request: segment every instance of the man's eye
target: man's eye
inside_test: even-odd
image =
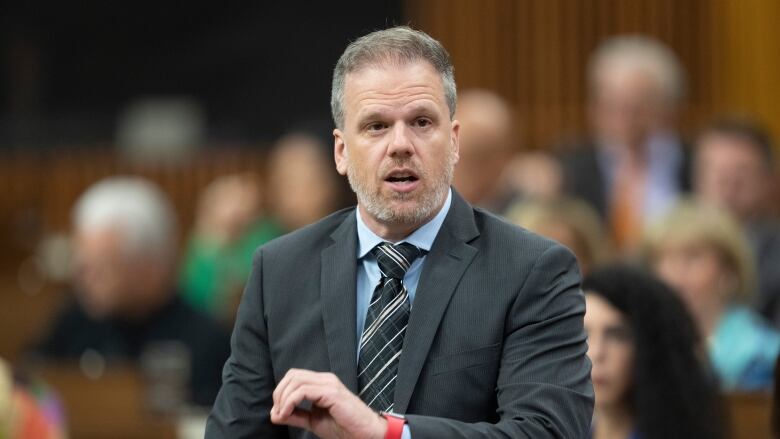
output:
[[[424,118],[420,118],[416,120],[415,123],[418,127],[427,127],[431,125],[431,121],[428,119]]]
[[[376,122],[377,123],[372,123],[367,125],[367,130],[370,131],[379,131],[385,128],[387,126],[386,125],[382,123]]]

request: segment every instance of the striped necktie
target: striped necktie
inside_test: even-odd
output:
[[[411,265],[422,253],[420,249],[408,243],[395,245],[385,242],[376,246],[371,252],[376,258],[381,272],[381,278],[371,298],[360,343],[360,353],[358,363],[359,396],[372,409],[390,412],[393,408],[395,383],[405,333],[410,313],[410,304],[407,290],[403,284],[403,277]]]

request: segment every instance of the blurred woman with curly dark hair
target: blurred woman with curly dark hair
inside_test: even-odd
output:
[[[593,364],[592,377],[596,399],[592,435],[594,439],[611,438],[632,439],[721,438],[726,436],[721,407],[714,379],[707,365],[695,324],[680,300],[665,284],[643,271],[625,266],[613,266],[600,269],[590,274],[583,283],[586,300],[585,328],[588,334],[589,356]]]

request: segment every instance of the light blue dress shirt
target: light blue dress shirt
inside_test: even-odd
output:
[[[377,245],[386,241],[370,230],[361,217],[359,209],[356,210],[358,240],[357,295],[357,323],[356,327],[357,341],[361,339],[369,304],[375,288],[379,283],[381,275],[376,258],[369,253]],[[416,246],[428,253],[450,209],[452,193],[450,188],[444,204],[441,209],[434,218],[416,230],[410,235],[394,244],[406,242]],[[403,281],[409,296],[409,300],[412,307],[423,264],[427,256],[423,255],[415,260],[405,274]],[[409,428],[405,424],[402,439],[411,439]],[[359,342],[357,353],[359,357]]]

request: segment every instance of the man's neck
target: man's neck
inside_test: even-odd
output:
[[[388,223],[380,221],[367,212],[362,205],[358,204],[358,208],[360,211],[361,217],[368,228],[376,235],[390,242],[398,242],[409,236],[416,230],[429,221],[438,213],[442,206],[441,206],[427,218],[417,223]]]
[[[383,222],[376,218],[368,212],[362,204],[358,204],[358,208],[361,218],[369,230],[381,238],[393,243],[399,242],[413,233],[418,229],[432,220],[440,212],[447,200],[446,195],[439,204],[437,208],[432,211],[429,215],[420,221],[414,223],[398,222]]]

